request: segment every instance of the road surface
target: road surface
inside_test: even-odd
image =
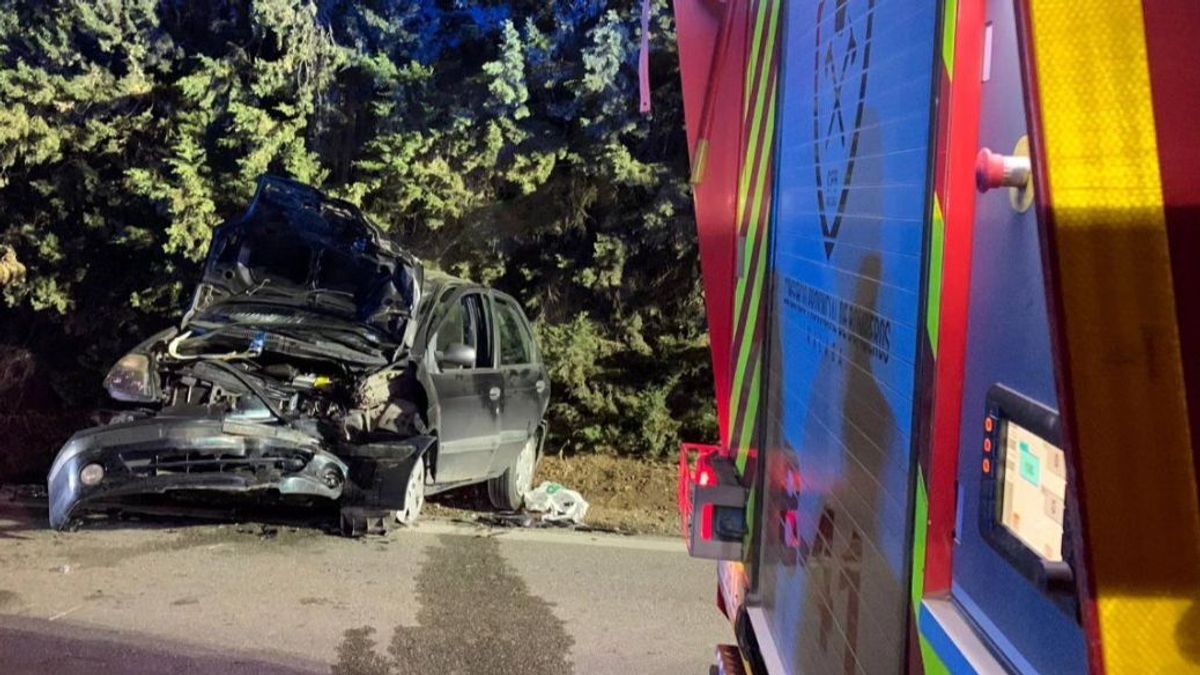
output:
[[[0,667],[4,673],[335,673],[353,675],[421,673],[705,673],[715,644],[731,634],[714,607],[714,566],[688,558],[679,540],[541,530],[488,529],[436,520],[382,537],[348,540],[304,526],[148,524],[108,523],[61,535],[46,530],[44,513],[9,506],[0,508]]]

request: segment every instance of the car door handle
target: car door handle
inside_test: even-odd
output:
[[[544,380],[538,380],[535,384],[535,388],[538,393],[542,393],[546,388],[546,384]]]
[[[498,387],[492,387],[489,391],[489,399],[493,401],[498,401],[501,396],[501,389]]]

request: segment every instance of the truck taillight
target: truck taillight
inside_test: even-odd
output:
[[[715,504],[706,504],[701,508],[700,535],[701,539],[707,542],[713,540],[713,525],[715,509]]]
[[[731,455],[716,446],[685,444],[681,446],[678,494],[681,526],[692,557],[728,560],[741,560],[743,552],[743,540],[746,534],[745,511],[748,491],[741,483]]]

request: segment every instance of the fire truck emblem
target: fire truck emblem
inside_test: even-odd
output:
[[[814,146],[818,208],[827,259],[831,256],[840,228],[853,172],[863,112],[872,32],[874,0],[820,0],[817,6],[814,89]]]

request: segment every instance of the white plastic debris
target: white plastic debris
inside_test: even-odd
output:
[[[582,524],[589,505],[579,492],[566,488],[560,484],[546,481],[525,495],[525,507],[527,511],[543,513],[542,520],[548,522],[571,522],[575,524]]]

